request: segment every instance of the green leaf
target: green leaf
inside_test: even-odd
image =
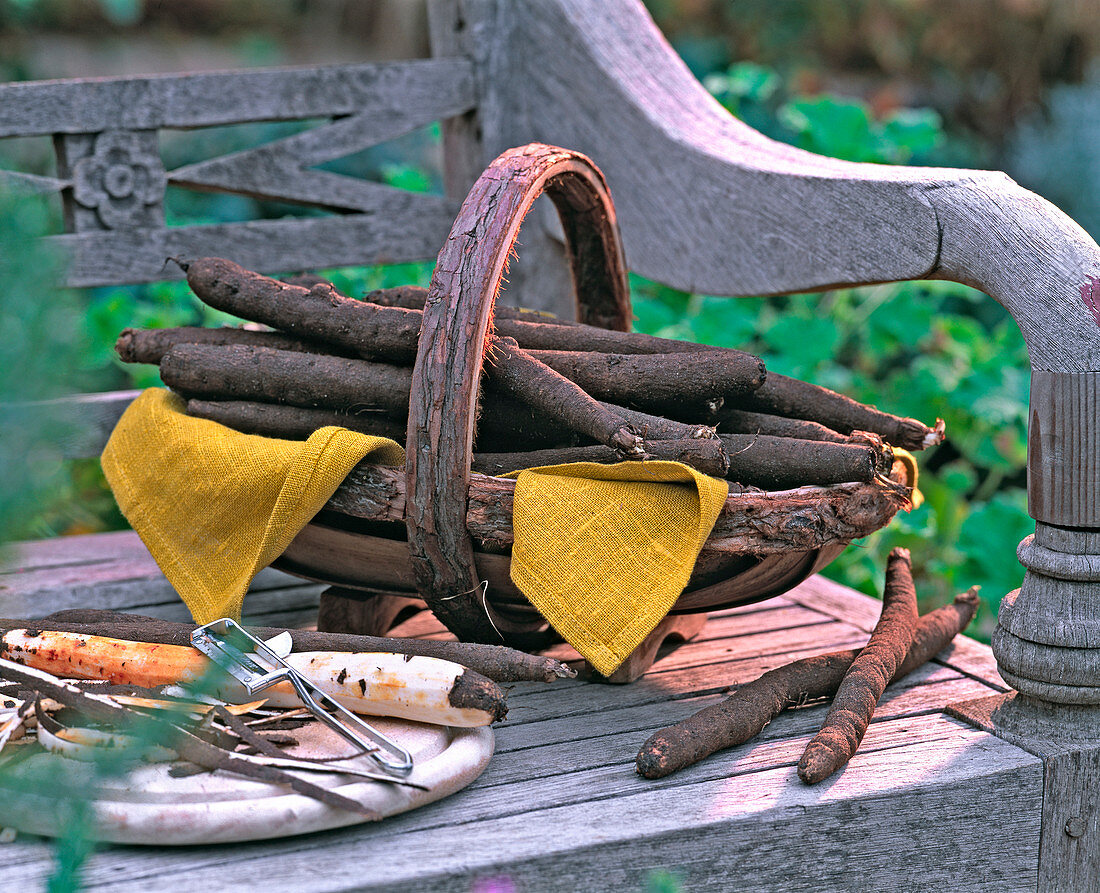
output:
[[[396,164],[389,164],[382,167],[382,179],[385,184],[408,191],[418,193],[427,193],[432,191],[432,181],[429,175],[423,170],[412,165]]]
[[[792,100],[779,108],[779,120],[794,132],[801,147],[820,154],[853,161],[877,160],[875,138],[872,132],[870,112],[866,104],[861,101],[822,96],[817,98]]]
[[[799,318],[793,315],[783,315],[762,335],[772,355],[781,355],[782,359],[775,362],[777,370],[799,377],[811,377],[814,370],[820,365],[833,358],[839,341],[839,334],[832,321],[824,317]]]
[[[723,87],[726,92],[738,98],[760,103],[765,102],[773,96],[781,85],[781,78],[774,70],[745,60],[730,66],[725,76]]]
[[[894,163],[904,163],[909,161],[915,156],[920,156],[942,146],[945,141],[942,119],[938,113],[931,109],[901,109],[894,112],[881,122],[880,131],[884,155]]]

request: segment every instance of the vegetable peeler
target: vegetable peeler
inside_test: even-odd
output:
[[[191,634],[191,644],[244,686],[250,696],[282,681],[290,682],[298,696],[315,717],[335,731],[369,757],[386,773],[396,778],[406,778],[413,770],[413,759],[408,751],[340,704],[303,675],[286,663],[276,638],[267,643],[255,637],[239,624],[226,617],[196,628]]]

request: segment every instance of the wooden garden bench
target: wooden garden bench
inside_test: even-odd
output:
[[[628,688],[573,683],[517,686],[491,767],[473,786],[449,799],[379,825],[238,847],[103,850],[87,865],[87,886],[142,889],[177,881],[214,890],[262,876],[295,889],[469,890],[474,880],[507,875],[520,890],[639,890],[649,872],[667,869],[691,889],[916,889],[1087,890],[1100,888],[1100,821],[1094,793],[1100,783],[1100,387],[1100,248],[1068,218],[1000,173],[846,164],[773,143],[729,116],[689,74],[636,0],[430,0],[432,60],[160,77],[23,83],[0,86],[0,137],[51,135],[58,150],[58,177],[4,176],[28,189],[62,195],[67,232],[50,238],[69,254],[68,285],[91,286],[165,279],[165,256],[225,255],[254,270],[281,271],[434,259],[465,191],[490,159],[509,147],[537,140],[581,150],[603,168],[616,202],[630,267],[646,277],[707,294],[775,294],[837,285],[928,278],[954,279],[987,291],[1013,314],[1028,345],[1032,369],[1028,507],[1037,527],[1018,552],[1027,572],[1022,589],[1006,598],[992,650],[964,638],[909,680],[891,688],[859,754],[839,777],[810,789],[798,783],[792,768],[823,707],[794,711],[771,724],[758,743],[730,751],[660,782],[643,781],[633,773],[633,756],[647,735],[764,670],[800,655],[859,644],[878,615],[874,601],[817,577],[767,603],[718,613],[701,634]],[[185,611],[132,533],[108,533],[24,545],[0,568],[0,616],[40,616],[67,607],[105,607],[181,618]],[[310,168],[439,120],[444,134],[446,197],[415,195]],[[332,122],[258,149],[165,172],[158,151],[158,131],[243,122],[332,118]],[[164,226],[164,184],[241,193],[327,209],[328,216],[179,227]],[[521,258],[509,278],[525,305],[560,310],[569,285],[551,218],[533,214],[523,228]],[[270,570],[260,574],[245,604],[250,620],[302,625],[315,617],[321,587]],[[71,455],[95,455],[132,392],[75,397],[52,408],[88,420],[96,433],[66,447]],[[21,840],[0,849],[0,877],[38,881],[53,870],[52,843]],[[139,171],[148,188],[137,201],[73,186],[82,169],[109,161],[122,183]],[[424,614],[396,631],[440,634]]]

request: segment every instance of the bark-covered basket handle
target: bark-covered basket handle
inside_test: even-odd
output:
[[[461,640],[496,643],[509,636],[530,631],[530,625],[518,625],[493,610],[475,568],[473,543],[465,525],[478,389],[487,334],[492,324],[494,303],[524,216],[543,191],[552,199],[562,222],[580,321],[622,331],[630,327],[630,305],[622,247],[614,208],[602,173],[584,154],[535,143],[506,151],[496,158],[472,187],[439,254],[429,288],[412,379],[408,425],[406,518],[410,556],[418,590],[438,618]]]

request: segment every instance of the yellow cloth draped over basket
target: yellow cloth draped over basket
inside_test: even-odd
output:
[[[403,465],[406,454],[396,442],[335,427],[321,428],[304,442],[242,434],[217,423],[186,415],[182,399],[161,388],[142,393],[122,416],[103,453],[101,463],[120,508],[199,624],[224,616],[239,618],[245,593],[255,574],[274,560],[325,503],[354,466],[365,457],[384,465]],[[651,461],[607,465],[580,463],[518,471],[514,509],[515,540],[511,578],[554,628],[602,673],[610,675],[667,613],[688,581],[696,559],[727,497],[727,484],[675,462]]]
[[[102,467],[120,508],[199,624],[226,616],[239,618],[245,593],[255,574],[281,554],[306,523],[320,510],[354,466],[368,456],[378,464],[403,465],[404,449],[394,441],[330,426],[317,430],[304,442],[242,434],[217,423],[187,415],[181,398],[161,388],[144,391],[122,416],[102,454]]]
[[[529,469],[512,474],[517,479],[513,514],[514,540],[510,571],[513,582],[562,636],[601,673],[609,676],[666,615],[688,582],[696,560],[728,496],[728,484],[675,461],[645,461],[614,464],[578,463]]]

